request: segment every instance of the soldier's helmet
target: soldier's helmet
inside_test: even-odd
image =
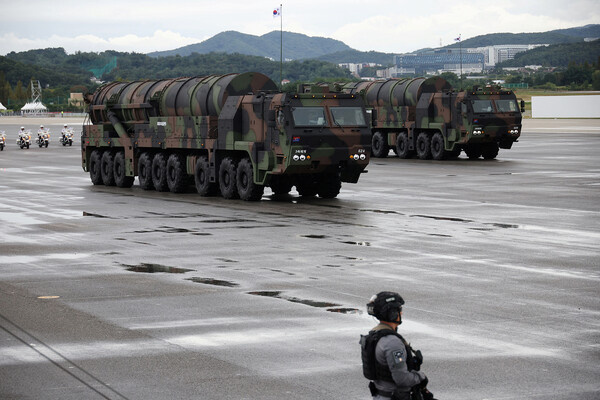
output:
[[[367,311],[369,315],[374,315],[379,321],[393,322],[397,322],[401,323],[401,319],[398,321],[404,300],[397,292],[383,291],[371,297],[370,301],[367,305]]]

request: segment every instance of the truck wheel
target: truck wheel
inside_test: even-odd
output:
[[[89,164],[89,168],[90,178],[94,186],[95,185],[102,185],[103,183],[101,173],[101,160],[102,154],[100,150],[93,150],[90,156]]]
[[[236,176],[237,190],[241,199],[247,201],[257,201],[261,199],[264,192],[264,185],[255,184],[253,177],[253,167],[250,159],[244,158],[239,163],[237,169]]]
[[[133,184],[134,180],[134,176],[127,176],[126,171],[125,158],[124,151],[120,151],[115,154],[114,161],[113,170],[115,183],[117,187],[126,188],[130,188]]]
[[[431,139],[431,155],[434,160],[443,160],[446,156],[444,138],[441,132],[436,132]]]
[[[113,169],[114,163],[114,158],[113,154],[109,149],[103,152],[100,165],[101,176],[104,185],[109,186],[115,186],[115,181]]]
[[[219,185],[221,193],[223,198],[228,199],[233,199],[239,197],[237,190],[236,177],[236,164],[234,160],[230,157],[226,157],[221,163],[219,169]]]
[[[154,155],[152,162],[152,167],[151,171],[153,184],[156,190],[160,192],[165,192],[169,190],[167,182],[166,159],[165,155],[162,153],[158,153]]]
[[[383,133],[378,131],[373,134],[372,141],[372,154],[374,157],[383,158],[387,157],[389,151],[389,147],[387,143],[387,137]]]
[[[182,155],[176,154],[171,154],[167,160],[166,171],[167,172],[166,177],[168,187],[171,192],[175,193],[179,193],[184,191],[186,186],[187,180],[187,174],[184,169],[185,165],[185,160]]]
[[[317,185],[317,192],[320,198],[335,198],[339,194],[341,187],[341,179],[339,174],[325,174],[319,181]]]
[[[431,159],[432,156],[431,151],[431,140],[429,136],[426,132],[422,132],[417,135],[416,149],[418,157],[423,160],[427,159]]]
[[[462,151],[461,147],[460,146],[455,144],[455,145],[454,149],[448,152],[447,153],[447,158],[450,159],[457,159],[461,153]]]
[[[279,196],[283,195],[287,195],[291,190],[292,186],[293,186],[289,179],[281,177],[272,177],[271,180],[270,187],[274,195]]]
[[[469,159],[474,160],[479,158],[482,154],[482,149],[481,145],[476,144],[474,145],[473,144],[465,146],[464,150]]]
[[[150,154],[144,151],[140,156],[138,160],[138,178],[140,186],[143,190],[150,190],[154,189],[154,185],[152,179],[152,158]]]
[[[208,159],[206,156],[202,156],[197,159],[195,167],[195,172],[194,177],[196,189],[198,193],[202,196],[211,196],[216,194],[218,190],[218,185],[214,182],[210,182],[210,172]]]
[[[498,143],[494,142],[483,146],[482,150],[482,154],[483,158],[487,160],[491,159],[495,159],[498,154],[499,150],[499,148]]]
[[[295,186],[300,196],[307,197],[311,197],[317,195],[317,183],[312,176],[309,175],[299,179]]]
[[[409,150],[409,140],[407,132],[402,132],[398,134],[396,141],[396,153],[399,158],[404,159],[410,158],[414,155],[414,150]]]

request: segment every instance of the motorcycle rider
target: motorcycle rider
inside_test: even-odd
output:
[[[394,292],[383,291],[372,297],[367,305],[368,314],[376,317],[381,322],[372,329],[367,336],[361,335],[361,354],[363,365],[363,375],[370,380],[369,387],[374,400],[406,400],[417,399],[434,400],[433,394],[426,389],[428,378],[420,369],[423,359],[420,350],[414,351],[408,343],[397,332],[397,328],[402,322],[402,306],[405,302],[398,293]]]
[[[65,123],[63,128],[61,132],[64,137],[67,133],[68,133],[69,129],[67,124]]]

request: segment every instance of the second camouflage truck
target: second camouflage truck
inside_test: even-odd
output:
[[[369,161],[371,136],[362,99],[352,94],[289,94],[278,92],[276,84],[265,75],[250,73],[132,82],[114,82],[100,87],[95,93],[85,96],[89,106],[89,123],[84,125],[82,136],[82,166],[90,175],[92,184],[125,187],[132,187],[136,175],[142,188],[148,190],[180,192],[193,182],[199,195],[207,196],[220,193],[226,199],[260,200],[265,187],[270,187],[274,194],[287,194],[294,185],[300,195],[333,198],[338,195],[342,182],[356,183]]]
[[[455,91],[447,81],[442,78],[407,78],[376,81],[351,82],[338,87],[343,92],[362,95],[368,110],[372,115],[372,155],[376,157],[387,157],[391,147],[400,158],[410,158],[416,155],[421,159],[434,159],[439,160],[458,157],[463,150],[470,159],[484,158],[493,159],[498,155],[499,148],[510,149],[520,136],[524,103],[518,104],[515,94],[511,91],[495,90]]]

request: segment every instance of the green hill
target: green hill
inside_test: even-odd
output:
[[[234,31],[226,31],[218,34],[202,42],[167,51],[148,53],[152,57],[161,57],[178,55],[187,56],[194,53],[203,54],[214,52],[221,52],[231,54],[235,53],[249,55],[266,57],[276,60],[280,60],[280,31],[273,31],[261,36],[250,35]],[[289,32],[283,32],[283,55],[285,59],[303,59],[316,58],[323,55],[351,49],[349,46],[338,40],[320,37],[312,37],[301,34]]]

